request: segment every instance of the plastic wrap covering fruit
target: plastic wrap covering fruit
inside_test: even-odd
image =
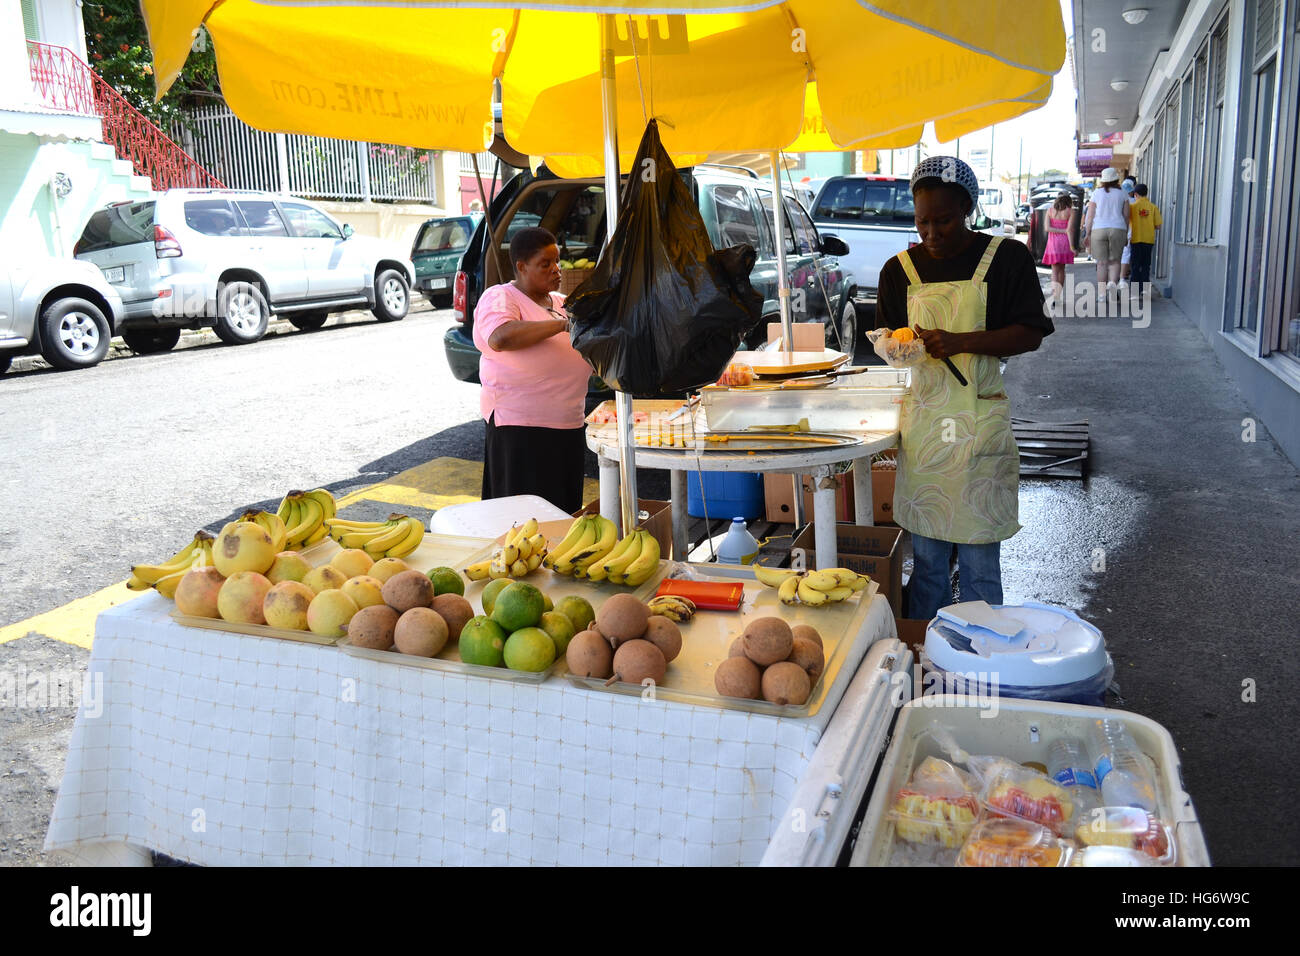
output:
[[[1059,838],[1048,828],[1022,821],[1005,819],[989,819],[978,823],[959,852],[956,865],[966,867],[1056,867],[1068,865],[1073,849],[1071,844]]]
[[[923,362],[928,356],[924,341],[916,336],[910,328],[902,328],[895,330],[880,328],[867,333],[867,338],[878,356],[890,366],[896,368],[910,368]]]
[[[1078,822],[1073,834],[1076,840],[1085,846],[1118,847],[1138,852],[1163,865],[1174,863],[1175,841],[1171,840],[1169,827],[1159,819],[1145,810],[1137,807],[1101,807]]]
[[[979,815],[979,804],[969,776],[942,759],[929,757],[917,767],[907,785],[899,790],[889,815],[899,836],[912,843],[935,844],[954,849],[962,845],[969,835]]]

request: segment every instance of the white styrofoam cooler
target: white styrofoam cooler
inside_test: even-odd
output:
[[[1122,721],[1142,751],[1153,761],[1158,777],[1159,815],[1174,829],[1178,866],[1209,866],[1209,853],[1190,797],[1183,788],[1180,763],[1173,738],[1165,728],[1150,719],[1124,711],[1051,702],[998,698],[995,709],[960,697],[940,695],[912,700],[900,709],[891,744],[881,766],[850,862],[856,866],[889,866],[894,844],[894,828],[887,815],[896,792],[908,781],[915,766],[930,755],[947,759],[927,729],[938,724],[948,728],[968,753],[1005,756],[1017,762],[1033,761],[1045,764],[1048,744],[1059,736],[1084,737],[1089,722],[1104,717]],[[822,745],[830,740],[830,727]],[[831,726],[841,715],[837,712]]]

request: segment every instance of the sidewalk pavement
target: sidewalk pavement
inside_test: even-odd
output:
[[[1286,808],[1296,787],[1299,660],[1292,647],[1300,633],[1300,583],[1296,543],[1300,538],[1300,473],[1256,420],[1196,326],[1172,301],[1156,298],[1149,328],[1136,328],[1130,318],[1060,318],[1038,351],[1010,359],[1005,377],[1015,416],[1045,421],[1089,420],[1091,441],[1088,480],[1021,478],[1021,532],[1003,545],[1006,600],[1036,599],[1070,605],[1103,630],[1114,662],[1124,708],[1155,720],[1172,734],[1181,756],[1183,780],[1203,826],[1212,859],[1217,865],[1300,864],[1300,823]],[[1091,263],[1073,267],[1076,284],[1096,277]]]

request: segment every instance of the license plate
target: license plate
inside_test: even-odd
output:
[[[436,289],[443,289],[447,288],[447,280],[443,278],[436,278],[431,281],[431,288]]]
[[[104,276],[107,282],[115,284],[125,282],[125,267],[111,267],[103,270]]]

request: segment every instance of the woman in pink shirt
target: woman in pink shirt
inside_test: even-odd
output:
[[[531,227],[519,230],[511,240],[509,252],[517,278],[486,290],[475,307],[473,339],[480,351],[481,411],[486,423],[486,433],[482,495],[484,499],[526,494],[539,495],[568,513],[581,509],[585,451],[584,430],[585,399],[592,369],[570,344],[568,319],[560,292],[559,250],[554,236],[547,229]]]

